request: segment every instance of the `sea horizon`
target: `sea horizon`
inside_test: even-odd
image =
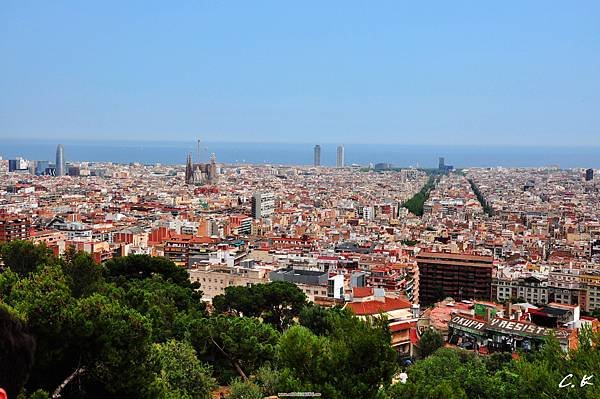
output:
[[[395,167],[436,168],[440,157],[444,157],[446,164],[458,168],[481,167],[532,168],[541,167],[559,167],[564,169],[583,168],[600,168],[600,146],[541,146],[515,145],[407,144],[339,143],[345,146],[345,163],[366,166],[370,164],[387,163]],[[57,144],[64,144],[66,162],[101,162],[179,165],[184,164],[188,152],[193,155],[194,161],[199,160],[196,141],[167,140],[120,140],[44,139],[8,138],[0,140],[0,155],[5,159],[23,158],[33,160],[53,160]],[[200,162],[207,162],[211,153],[215,153],[217,162],[227,164],[265,164],[299,166],[313,165],[313,149],[315,144],[321,145],[321,162],[323,166],[335,166],[337,143],[253,142],[201,141]]]

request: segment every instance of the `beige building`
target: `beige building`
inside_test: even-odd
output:
[[[268,270],[263,268],[258,268],[230,267],[222,265],[208,265],[188,269],[191,282],[198,282],[203,293],[203,299],[211,301],[214,297],[225,293],[225,288],[232,286],[250,286],[256,284],[261,284],[268,283]]]
[[[580,276],[581,291],[580,292],[579,304],[584,311],[592,311],[600,308],[600,270],[589,270]]]
[[[328,298],[327,290],[327,286],[321,285],[308,284],[296,283],[296,285],[306,296],[308,301],[315,302],[315,298]]]

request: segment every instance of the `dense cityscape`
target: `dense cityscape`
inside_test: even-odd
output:
[[[600,2],[351,1],[44,1],[2,0],[0,8],[0,399],[600,399],[600,31]]]
[[[186,273],[206,313],[233,313],[241,317],[253,314],[239,303],[255,287],[286,283],[309,303],[324,309],[338,309],[369,323],[376,319],[384,320],[390,344],[398,358],[393,378],[405,387],[413,369],[427,356],[429,342],[484,357],[507,353],[519,357],[540,352],[551,336],[564,354],[578,350],[583,336],[599,331],[600,299],[600,187],[592,169],[533,168],[529,169],[493,168],[455,169],[440,158],[438,169],[395,168],[388,163],[345,166],[343,145],[338,147],[336,167],[320,166],[321,146],[315,145],[312,166],[258,165],[219,165],[216,153],[203,161],[200,153],[183,155],[185,165],[157,165],[69,162],[62,144],[57,146],[55,162],[18,159],[0,161],[0,240],[5,268],[15,255],[30,259],[35,248],[47,248],[48,256],[63,260],[77,252],[96,265],[117,266],[119,260],[142,256],[161,257]],[[224,373],[210,390],[221,397],[236,398]],[[307,315],[299,314],[275,328],[284,331]],[[309,385],[315,392],[328,389],[318,384]],[[248,372],[236,367],[245,382]],[[342,390],[327,397],[350,395]],[[263,391],[256,398],[278,393]],[[35,246],[18,247],[23,240]]]

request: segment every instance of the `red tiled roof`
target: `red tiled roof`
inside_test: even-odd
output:
[[[400,323],[394,324],[389,326],[389,330],[392,332],[395,332],[408,329],[416,328],[416,322],[402,322]]]
[[[398,298],[385,298],[385,302],[376,300],[363,302],[356,302],[348,303],[348,307],[357,315],[374,315],[391,311],[396,310],[402,309],[411,308],[411,303],[405,300]]]
[[[335,261],[339,260],[339,257],[335,256],[320,256],[319,255],[318,260],[328,260]]]
[[[373,295],[373,288],[371,287],[353,287],[353,297],[356,298],[362,298]]]
[[[218,238],[202,236],[195,236],[190,239],[190,243],[203,243],[207,244],[214,243],[218,242],[220,240]]]

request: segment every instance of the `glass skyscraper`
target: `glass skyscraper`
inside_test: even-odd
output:
[[[56,156],[56,164],[55,168],[56,172],[55,171],[56,176],[64,176],[66,173],[65,169],[64,148],[62,144],[57,145]]]
[[[345,165],[345,158],[344,147],[345,146],[341,145],[337,147],[337,152],[336,167],[344,167]]]
[[[314,166],[320,166],[321,164],[321,149],[320,145],[315,145],[314,150]]]

